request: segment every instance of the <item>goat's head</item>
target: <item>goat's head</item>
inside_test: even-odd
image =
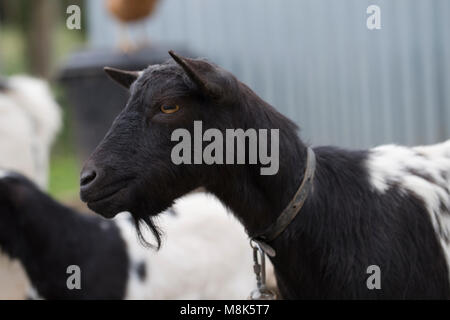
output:
[[[106,72],[117,82],[130,90],[130,97],[124,109],[115,120],[110,130],[85,164],[80,180],[82,200],[86,202],[91,209],[106,217],[112,217],[122,211],[130,211],[137,221],[143,220],[152,227],[150,217],[163,211],[172,205],[174,200],[210,181],[213,176],[209,173],[218,167],[202,165],[174,164],[171,160],[171,151],[178,142],[170,141],[174,129],[184,128],[194,136],[194,120],[202,121],[204,130],[216,127],[224,132],[226,128],[243,127],[245,123],[235,100],[243,86],[232,74],[204,60],[183,58],[170,51],[173,60],[163,64],[150,66],[141,72],[134,72],[105,68]]]

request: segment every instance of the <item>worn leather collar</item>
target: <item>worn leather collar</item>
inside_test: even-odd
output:
[[[275,251],[268,243],[274,240],[285,230],[298,214],[303,206],[312,188],[314,175],[315,174],[316,160],[314,151],[309,146],[307,149],[307,154],[306,167],[303,180],[295,194],[287,206],[272,225],[267,228],[266,231],[250,238],[252,241],[256,242],[267,255],[274,257],[276,253]]]

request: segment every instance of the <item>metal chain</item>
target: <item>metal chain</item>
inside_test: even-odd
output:
[[[260,245],[251,240],[250,241],[250,245],[253,250],[253,256],[254,264],[253,269],[256,276],[257,288],[250,293],[249,300],[275,300],[277,297],[275,293],[267,288],[266,283],[265,257],[265,253],[260,246]]]

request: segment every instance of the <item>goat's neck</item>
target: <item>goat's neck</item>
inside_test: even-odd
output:
[[[253,101],[247,101],[253,106],[260,108],[259,112],[266,113],[254,124],[254,128],[266,128],[279,129],[279,171],[274,175],[261,175],[259,169],[254,166],[236,166],[218,179],[218,183],[207,188],[226,204],[243,224],[250,235],[264,231],[274,222],[291,200],[300,185],[304,175],[306,162],[307,148],[298,137],[295,125],[289,120],[278,113],[271,107],[255,96]]]
[[[213,191],[226,205],[230,207],[236,216],[244,225],[249,235],[258,234],[266,230],[278,217],[290,201],[298,188],[304,176],[304,160],[301,160],[296,168],[287,168],[281,169],[281,162],[280,165],[280,172],[276,175],[272,176],[254,177],[245,177],[245,173],[242,172],[241,179],[236,179],[235,183],[240,185],[234,185],[227,183],[227,190],[216,192]]]

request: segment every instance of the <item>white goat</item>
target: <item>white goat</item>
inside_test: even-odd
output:
[[[7,79],[7,88],[0,90],[0,167],[5,169],[18,171],[28,177],[43,189],[47,189],[49,155],[51,146],[61,126],[61,110],[53,98],[48,86],[45,81],[25,76],[14,76]],[[25,273],[17,261],[11,261],[4,255],[0,253],[0,299],[15,299],[24,297],[28,284]]]
[[[9,78],[7,84],[8,88],[0,93],[0,166],[5,169],[18,171],[26,176],[36,183],[43,189],[47,189],[48,169],[50,149],[55,138],[61,127],[61,110],[53,98],[47,83],[41,80],[25,76],[14,76]]]

